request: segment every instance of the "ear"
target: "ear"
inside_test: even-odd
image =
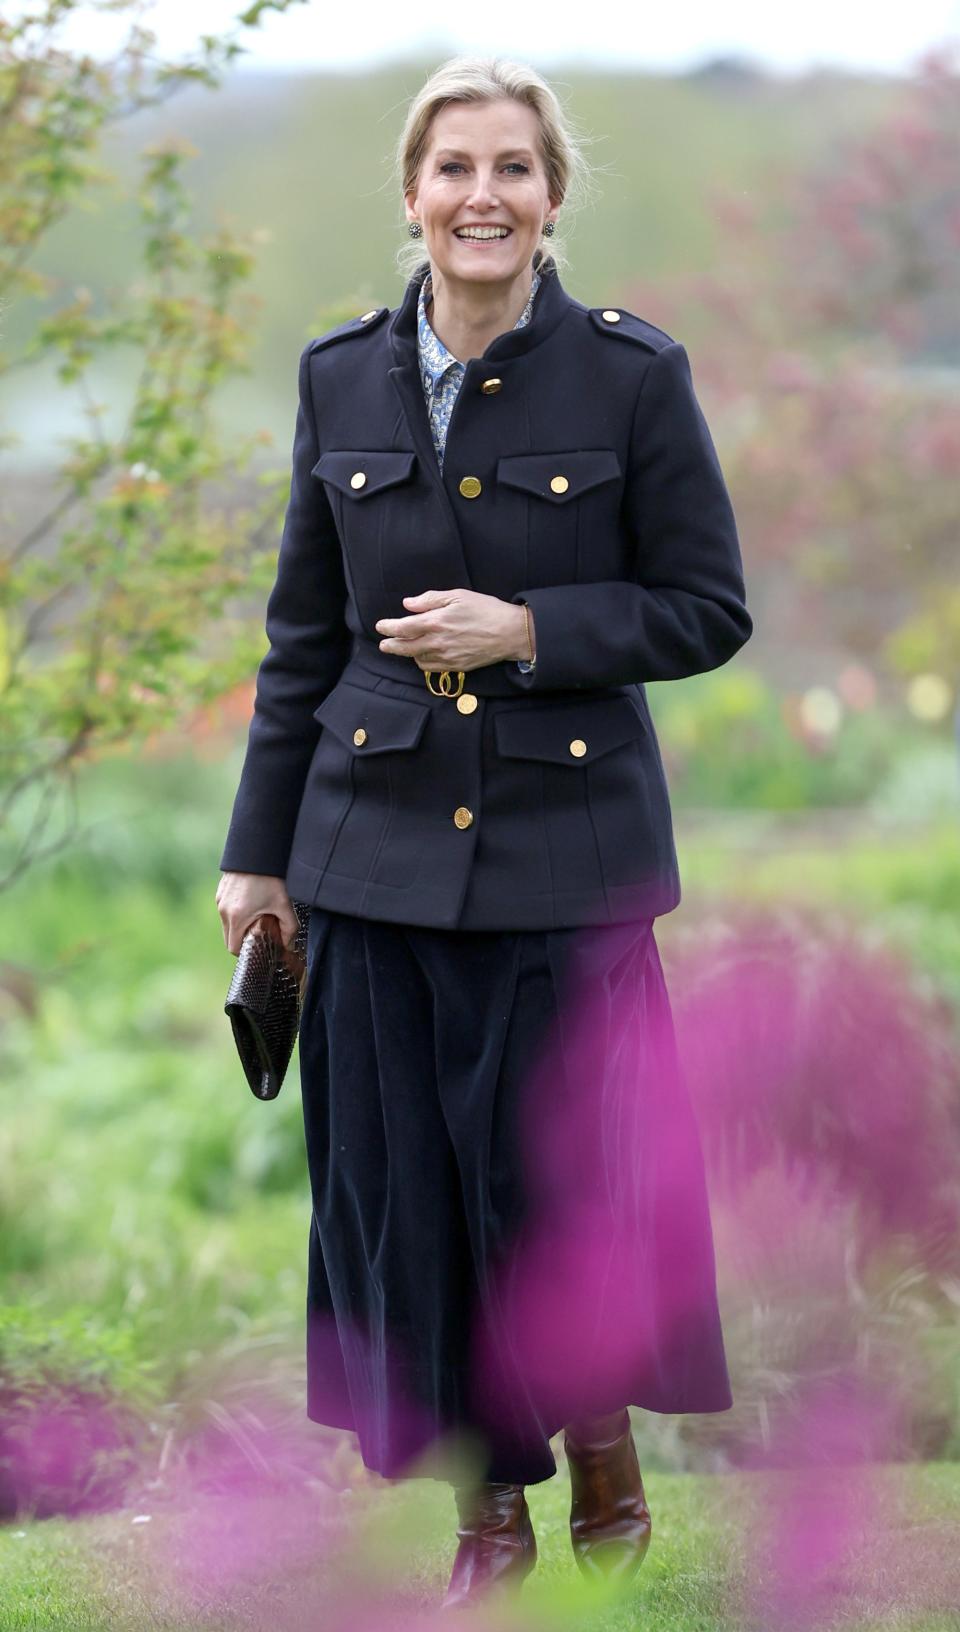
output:
[[[407,220],[419,219],[418,195],[414,193],[409,193],[404,195],[405,212]]]

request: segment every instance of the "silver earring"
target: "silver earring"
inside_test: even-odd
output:
[[[412,220],[408,224],[408,231],[411,238],[416,239],[423,237],[423,228],[419,221]]]
[[[542,230],[545,237],[552,237],[555,231],[555,222],[551,220],[546,220]]]

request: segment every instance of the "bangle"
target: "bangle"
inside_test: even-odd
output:
[[[535,662],[535,651],[533,635],[533,628],[531,616],[529,608],[526,602],[522,602],[525,618],[525,623],[529,654],[529,661],[532,666]]]

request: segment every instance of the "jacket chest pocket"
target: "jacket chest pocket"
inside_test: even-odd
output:
[[[616,561],[621,468],[617,453],[611,449],[582,449],[573,451],[502,456],[497,465],[497,483],[523,497],[525,509],[528,557],[525,586],[532,587],[561,582],[591,581],[604,576],[604,549],[608,550],[611,571]]]
[[[411,450],[338,450],[324,452],[310,474],[324,484],[330,498],[342,544],[354,582],[362,586],[410,591],[410,551],[417,519],[423,523],[421,496],[415,477],[417,459]]]

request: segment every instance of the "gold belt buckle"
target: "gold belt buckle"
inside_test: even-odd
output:
[[[453,689],[450,670],[439,671],[439,690],[435,690],[432,684],[432,677],[435,671],[424,671],[426,685],[432,695],[456,698],[462,693],[465,676],[465,671],[457,671],[457,682],[456,689]]]

